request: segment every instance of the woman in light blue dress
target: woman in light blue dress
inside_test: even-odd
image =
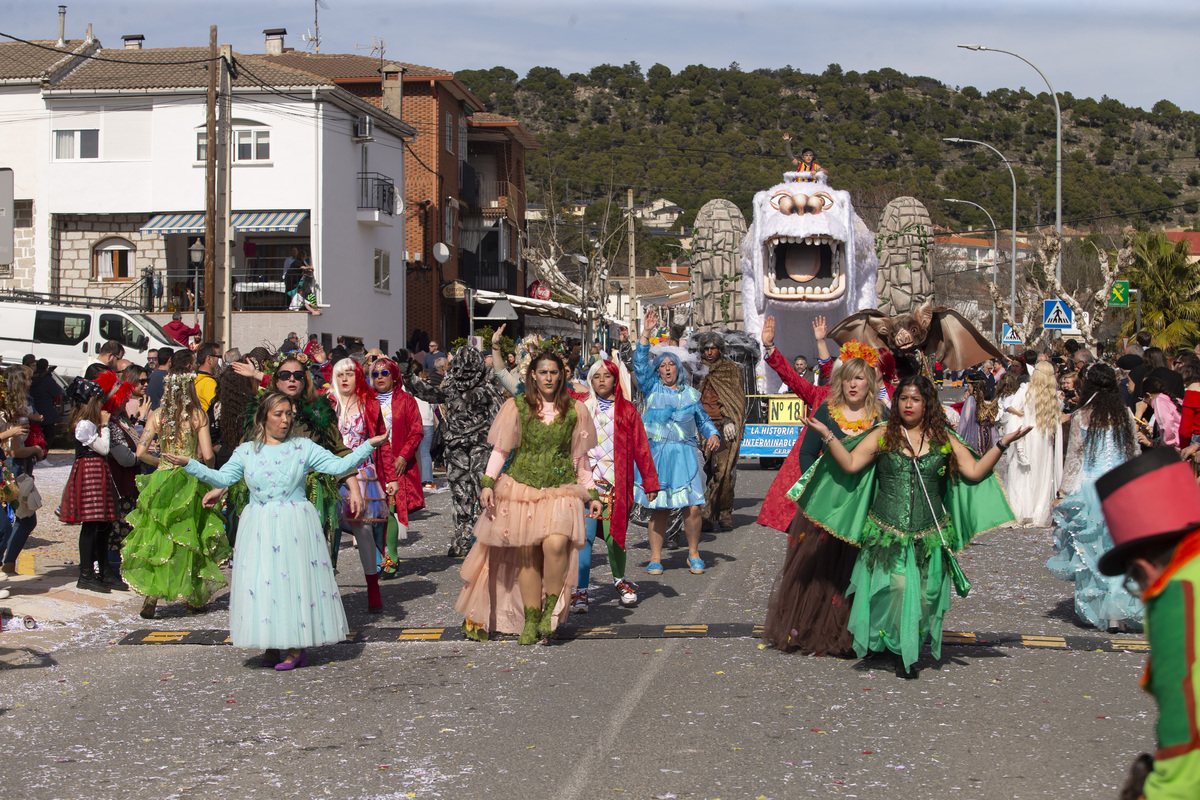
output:
[[[284,670],[306,666],[305,648],[343,641],[349,629],[317,511],[305,496],[305,476],[311,471],[334,475],[349,473],[369,458],[374,448],[386,440],[386,433],[367,440],[341,459],[307,439],[290,436],[294,411],[292,400],[280,392],[271,392],[259,402],[250,438],[233,451],[228,462],[217,472],[186,456],[164,454],[163,459],[182,467],[189,474],[214,487],[227,487],[244,478],[250,498],[241,516],[230,593],[230,634],[234,647],[266,649],[262,665]],[[287,648],[287,656],[280,661],[280,651]]]
[[[642,488],[642,475],[635,474],[634,498],[636,503],[652,510],[648,527],[651,561],[646,567],[648,574],[662,574],[661,551],[671,509],[681,509],[688,546],[688,568],[694,574],[704,573],[706,566],[699,554],[701,507],[705,502],[704,458],[699,448],[698,434],[704,437],[706,447],[713,452],[721,446],[717,428],[702,407],[699,392],[687,383],[687,374],[676,348],[663,350],[651,364],[647,332],[657,325],[657,312],[651,308],[646,315],[640,340],[634,354],[634,370],[639,389],[646,399],[642,417],[661,489],[653,501],[648,498]]]
[[[1115,371],[1106,364],[1097,364],[1087,369],[1081,396],[1085,404],[1072,415],[1061,489],[1063,498],[1053,510],[1054,554],[1045,565],[1056,577],[1074,582],[1075,610],[1081,621],[1103,630],[1142,630],[1143,604],[1123,587],[1123,576],[1109,577],[1100,573],[1097,564],[1099,557],[1113,546],[1095,487],[1096,479],[1138,454],[1134,419],[1120,398]]]

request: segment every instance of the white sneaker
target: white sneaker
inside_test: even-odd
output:
[[[589,598],[587,589],[576,589],[572,594],[570,609],[570,613],[577,614],[588,613],[589,609]]]
[[[631,606],[637,603],[638,599],[636,592],[636,586],[630,581],[624,578],[615,580],[615,586],[619,594],[620,603],[625,606]]]

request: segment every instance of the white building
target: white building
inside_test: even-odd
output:
[[[95,42],[0,43],[0,120],[0,166],[14,169],[18,252],[13,265],[0,265],[0,287],[47,293],[62,298],[115,298],[143,304],[149,291],[155,311],[181,310],[189,320],[203,278],[188,249],[204,239],[208,48],[140,49],[141,37],[127,37],[127,49],[103,49]],[[405,279],[399,270],[406,244],[403,217],[404,141],[414,139],[417,131],[392,114],[311,73],[274,65],[261,57],[235,54],[232,99],[231,223],[234,229],[232,345],[247,349],[265,341],[277,346],[289,331],[318,334],[330,345],[336,336],[354,336],[389,352],[405,339]],[[307,254],[316,283],[321,316],[286,310],[298,272],[283,273],[293,249]],[[266,46],[282,46],[281,31],[271,31]]]

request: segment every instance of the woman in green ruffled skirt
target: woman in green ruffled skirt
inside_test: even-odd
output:
[[[154,472],[137,478],[140,492],[137,506],[126,518],[133,527],[122,548],[122,575],[131,588],[147,597],[140,613],[146,619],[154,618],[158,600],[185,600],[191,613],[202,613],[214,591],[227,583],[219,564],[231,554],[220,512],[202,506],[202,497],[210,487],[150,452],[149,445],[157,437],[161,453],[200,458],[211,465],[213,453],[207,418],[196,396],[192,374],[180,371],[165,378],[162,404],[150,417],[138,446],[138,458],[157,467]]]
[[[853,600],[848,625],[858,657],[887,650],[897,655],[897,675],[916,678],[913,666],[927,637],[935,658],[940,658],[942,620],[950,605],[952,558],[978,534],[1012,523],[1014,516],[992,469],[1004,450],[1030,428],[1009,433],[979,458],[951,431],[933,383],[920,375],[904,378],[896,389],[888,422],[855,437],[838,440],[817,418],[807,422],[823,438],[826,452],[790,493],[804,514],[824,530],[860,548],[846,595]],[[969,585],[956,587],[964,597]]]

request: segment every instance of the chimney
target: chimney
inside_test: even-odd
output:
[[[144,35],[138,34],[132,34],[128,35],[124,35],[121,37],[124,43],[124,49],[129,50],[139,50],[143,49]]]
[[[275,29],[264,29],[265,41],[265,54],[269,56],[275,56],[282,55],[284,51],[284,37],[287,32],[285,28],[277,28]]]
[[[397,119],[402,119],[403,99],[403,75],[406,70],[401,65],[394,63],[386,63],[382,69],[382,99],[381,104],[384,111]]]
[[[57,46],[61,48],[65,46],[65,20],[67,5],[59,5],[58,8],[59,22]]]

